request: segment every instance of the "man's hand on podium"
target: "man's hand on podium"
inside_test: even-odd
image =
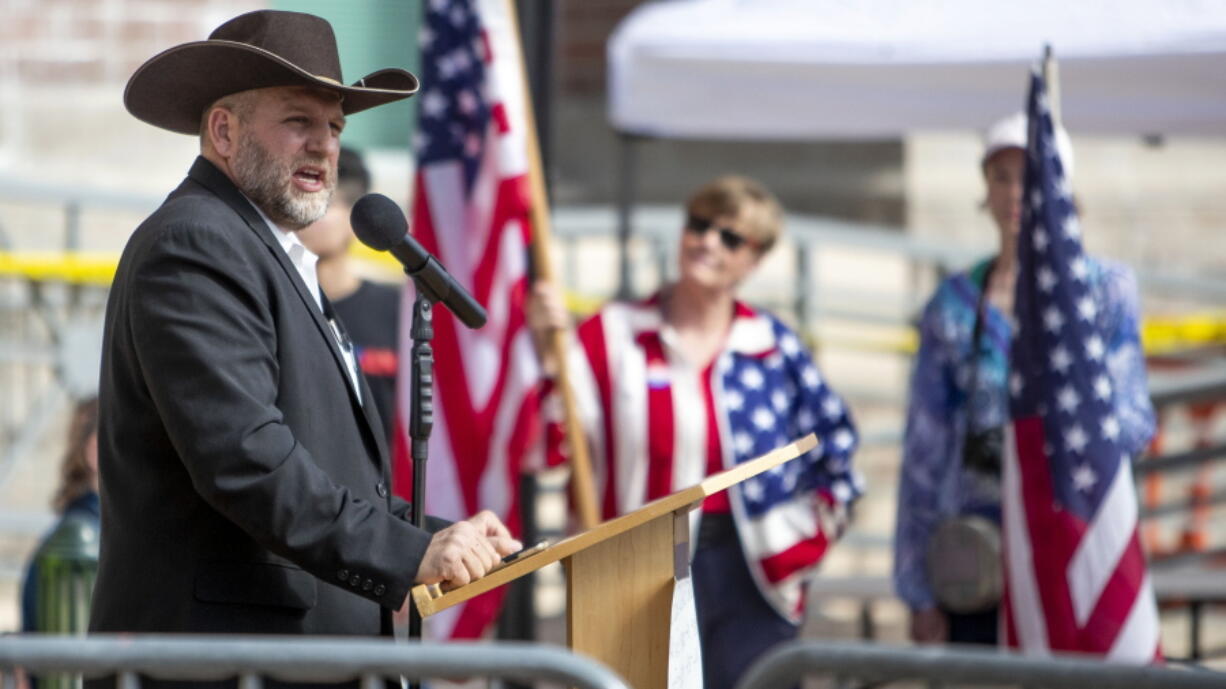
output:
[[[461,587],[483,576],[499,563],[502,557],[522,549],[522,544],[511,537],[507,529],[493,512],[486,510],[466,520],[458,522],[438,532],[433,536],[418,570],[416,583],[421,584],[443,583],[449,588]]]

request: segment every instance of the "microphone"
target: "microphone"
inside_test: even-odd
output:
[[[388,251],[403,265],[407,274],[414,280],[416,287],[434,301],[443,303],[470,329],[480,328],[486,323],[487,315],[484,307],[473,298],[438,261],[409,234],[407,220],[397,204],[385,195],[373,193],[364,196],[355,203],[351,211],[350,222],[356,236],[365,245],[377,251]]]

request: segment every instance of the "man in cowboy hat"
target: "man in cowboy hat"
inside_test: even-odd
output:
[[[403,69],[383,69],[348,87],[342,82],[334,36],[328,22],[307,14],[258,10],[224,23],[207,40],[172,47],[139,67],[127,86],[124,103],[134,116],[161,128],[201,137],[201,154],[180,186],[133,234],[120,261],[108,303],[101,387],[100,458],[103,532],[91,631],[389,635],[392,611],[401,607],[413,583],[467,583],[520,546],[490,512],[427,532],[406,522],[407,504],[390,495],[386,444],[370,390],[357,372],[347,337],[317,283],[313,256],[294,234],[323,215],[335,186],[339,138],[347,115],[414,95],[418,80]]]

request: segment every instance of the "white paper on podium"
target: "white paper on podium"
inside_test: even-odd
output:
[[[675,581],[672,598],[668,675],[668,689],[703,689],[703,683],[701,650],[691,577],[686,576]]]

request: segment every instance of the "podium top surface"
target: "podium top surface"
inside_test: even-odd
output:
[[[809,435],[759,457],[708,477],[699,483],[648,503],[637,510],[604,522],[589,530],[569,537],[537,553],[524,557],[494,571],[470,584],[438,594],[437,587],[415,586],[411,594],[422,617],[428,617],[545,566],[656,519],[680,510],[687,510],[697,506],[705,498],[802,455],[817,446],[816,435]]]

